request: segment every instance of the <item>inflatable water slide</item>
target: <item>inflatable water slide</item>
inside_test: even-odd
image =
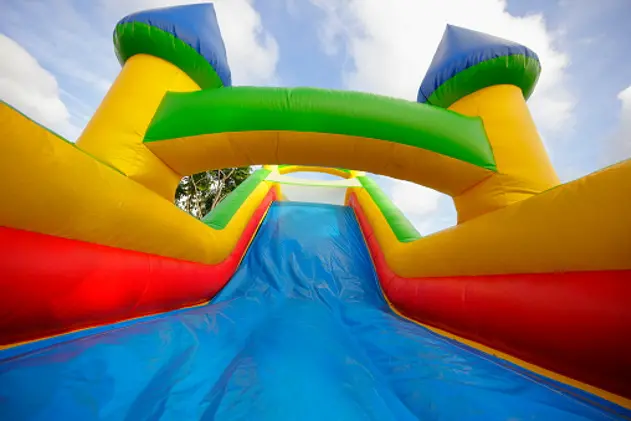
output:
[[[560,184],[525,104],[542,70],[536,54],[525,46],[463,28],[448,26],[414,102],[364,93],[316,89],[233,86],[217,19],[211,3],[138,12],[122,19],[114,30],[114,46],[123,68],[76,144],[68,142],[4,103],[0,105],[0,175],[3,197],[0,207],[0,420],[631,420],[631,161],[625,161],[564,185]],[[453,197],[458,216],[456,226],[423,238],[368,175],[381,174],[427,186]],[[172,204],[181,177],[206,170],[247,165],[261,166],[201,221]],[[338,175],[332,180],[305,180],[290,174],[307,170]]]

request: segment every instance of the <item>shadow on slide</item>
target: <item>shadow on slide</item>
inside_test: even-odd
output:
[[[19,355],[12,355],[0,363],[0,414],[10,420],[382,420],[620,420],[608,402],[528,373],[512,365],[445,338],[394,314],[383,299],[364,240],[351,208],[328,205],[293,203],[274,203],[236,275],[210,305],[110,326],[39,345]]]

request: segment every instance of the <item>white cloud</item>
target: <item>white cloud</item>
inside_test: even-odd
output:
[[[276,82],[276,67],[278,60],[278,47],[275,39],[263,26],[259,14],[252,5],[250,0],[217,0],[214,4],[221,31],[226,45],[228,59],[232,72],[233,84],[238,85],[251,85],[272,84]],[[112,29],[116,21],[126,15],[141,10],[197,3],[208,3],[208,1],[196,0],[102,0],[102,4],[108,15],[114,18],[111,25]]]
[[[342,77],[347,88],[403,98],[415,101],[418,89],[448,23],[484,32],[521,43],[534,50],[539,55],[543,69],[537,88],[530,101],[533,117],[546,138],[554,142],[562,128],[571,128],[573,124],[575,100],[568,89],[565,73],[570,57],[555,47],[556,35],[548,31],[541,14],[524,17],[511,16],[506,10],[506,0],[452,0],[444,1],[422,0],[400,0],[386,4],[379,0],[310,0],[324,11],[325,19],[320,23],[319,34],[324,51],[329,54],[345,54],[341,61],[351,63],[343,71]],[[393,182],[388,191],[393,199],[421,230],[419,220],[434,219],[434,226],[444,225],[438,212],[443,212],[436,204],[442,200],[438,193],[424,192],[401,182]],[[425,214],[420,219],[418,212]]]
[[[631,122],[631,85],[619,93],[617,97],[622,103],[622,107],[621,118],[626,122]]]
[[[605,149],[605,155],[606,164],[610,164],[631,158],[631,86],[630,86],[618,93],[617,97],[621,103],[621,107],[618,128]]]
[[[71,115],[62,118],[83,126],[101,101],[120,69],[113,50],[112,32],[117,21],[127,14],[141,10],[196,2],[189,0],[100,0],[92,2],[89,7],[70,0],[9,0],[8,4],[3,6],[0,16],[0,26],[5,34],[15,40],[48,71],[48,76],[40,81],[30,77],[13,77],[11,90],[23,92],[29,92],[41,85],[51,89],[50,79],[56,80],[54,89],[58,98],[60,90],[66,106],[60,101],[32,102],[19,95],[23,105],[18,104],[15,94],[7,102],[24,110],[28,116],[38,112],[37,108],[50,107],[48,114],[55,112],[61,115],[65,112]],[[260,84],[275,83],[278,58],[278,48],[275,40],[262,25],[259,15],[248,0],[219,0],[215,4],[220,25],[228,51],[228,57],[235,84]],[[79,131],[66,132],[54,126],[74,141]],[[0,65],[4,67],[11,66],[3,47],[4,59]]]
[[[277,84],[276,68],[279,56],[277,43],[273,36],[263,28],[260,16],[248,1],[242,0],[224,0],[216,2],[215,6],[227,48],[229,61],[232,71],[234,83],[238,85],[270,85]]]
[[[438,202],[441,194],[434,190],[406,181],[391,180],[395,184],[391,189],[392,200],[403,212],[412,217],[423,217],[436,211],[438,207]]]
[[[537,52],[544,67],[531,106],[538,124],[545,130],[557,130],[571,123],[574,101],[566,84],[564,73],[569,63],[569,57],[554,47],[555,35],[547,31],[542,15],[532,15],[525,17],[514,17],[506,11],[506,2],[502,0],[456,0],[436,2],[431,0],[402,0],[385,5],[379,0],[310,0],[325,12],[325,18],[318,31],[325,51],[331,54],[344,50],[354,64],[344,71],[343,77],[348,88],[415,100],[420,83],[428,68],[445,28],[448,23],[480,31],[522,43]]]
[[[74,139],[78,131],[69,121],[70,115],[67,108],[60,98],[59,88],[56,78],[39,64],[37,60],[33,57],[19,44],[7,36],[0,34],[0,50],[4,56],[0,63],[0,98],[38,122],[58,132],[63,136]]]
[[[410,182],[397,180],[389,177],[381,176],[373,176],[376,181],[380,186],[390,197],[392,201],[407,217],[422,235],[428,235],[446,228],[455,224],[456,220],[455,208],[450,197],[431,189]]]

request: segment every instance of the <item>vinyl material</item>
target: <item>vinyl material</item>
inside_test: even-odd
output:
[[[615,409],[605,401],[516,370],[510,365],[439,336],[392,313],[381,295],[370,258],[351,209],[327,205],[273,204],[237,275],[209,306],[176,313],[75,340],[7,360],[0,365],[0,412],[12,420],[93,419],[226,420],[481,420],[536,419],[562,421],[616,420]],[[33,378],[38,380],[38,389],[32,389]]]

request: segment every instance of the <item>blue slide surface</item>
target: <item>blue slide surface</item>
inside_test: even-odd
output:
[[[209,305],[89,331],[40,344],[24,353],[0,356],[0,419],[13,420],[397,420],[476,420],[493,421],[542,420],[546,421],[627,419],[626,415],[599,398],[557,384],[434,333],[393,313],[382,296],[370,257],[352,210],[342,206],[294,203],[274,203],[234,278]]]

